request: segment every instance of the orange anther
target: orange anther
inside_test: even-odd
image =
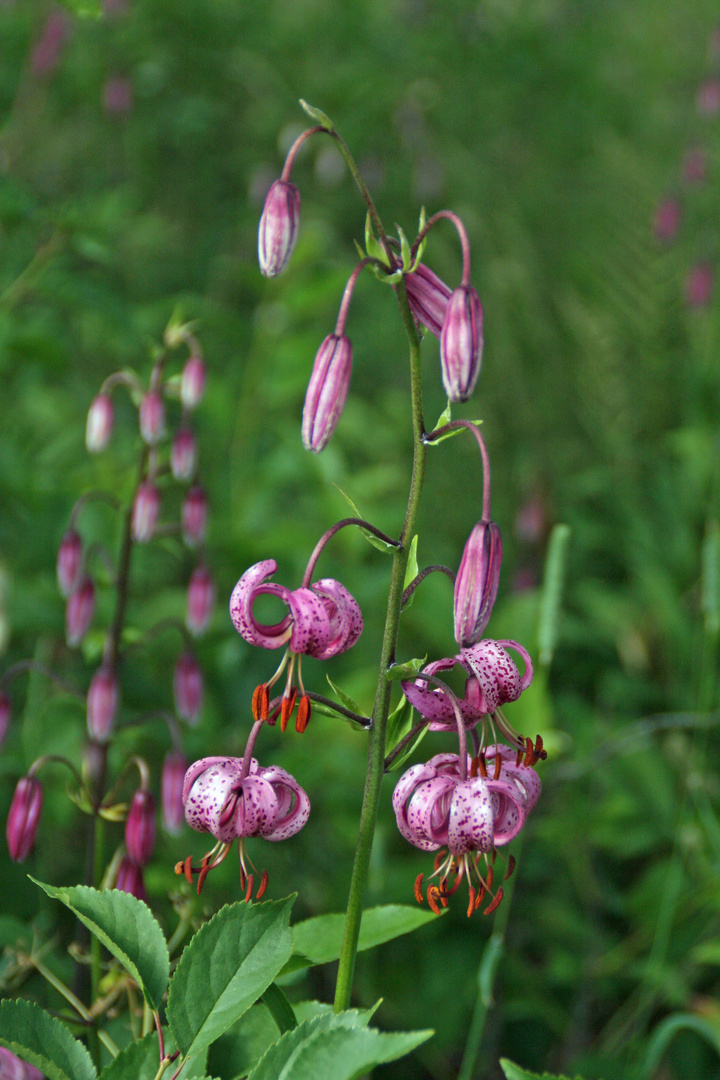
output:
[[[189,884],[193,885],[192,868],[192,856],[188,856],[185,860],[183,866],[183,870],[185,877]]]
[[[437,871],[443,859],[445,854],[444,849],[440,849],[437,853],[435,857],[433,867],[434,871]]]
[[[526,737],[526,741],[525,758],[524,763],[527,767],[529,765],[533,756],[534,745],[530,737]]]
[[[266,684],[260,684],[254,691],[252,699],[252,711],[254,720],[267,720],[268,716],[269,700],[269,696],[268,689]]]
[[[502,888],[499,888],[494,898],[488,906],[484,911],[485,915],[491,914],[499,905],[502,900],[503,896],[503,892]]]
[[[248,903],[252,895],[253,888],[254,884],[254,874],[249,874],[247,881],[247,887],[244,900]]]
[[[489,892],[492,888],[493,879],[494,875],[494,870],[492,865],[488,867],[488,871],[486,877],[486,887]]]
[[[257,891],[256,897],[257,901],[261,899],[265,892],[268,884],[268,874],[266,870],[262,870],[261,879],[260,884]]]
[[[495,758],[494,767],[494,780],[498,780],[500,776],[502,764],[502,759],[498,753]]]
[[[198,880],[197,889],[197,895],[200,896],[204,882],[210,868],[204,859],[203,864],[200,871]]]
[[[483,753],[478,754],[478,765],[480,776],[487,779],[487,765],[485,757]]]
[[[281,730],[284,734],[286,730],[288,722],[294,708],[297,696],[297,691],[295,687],[292,687],[289,695],[284,695],[281,702],[280,717],[280,722]]]
[[[431,909],[436,915],[440,915],[440,908],[438,904],[439,894],[439,889],[435,885],[428,887],[427,894],[427,900]]]
[[[246,877],[243,869],[241,865],[240,870],[240,886],[241,890],[244,890],[246,886]]]
[[[516,865],[516,861],[514,856],[510,853],[508,860],[508,864],[506,872],[503,880],[508,880],[514,871]]]
[[[295,726],[296,730],[300,735],[304,732],[311,718],[311,704],[310,699],[307,694],[303,694],[299,703],[297,712]]]
[[[174,869],[175,874],[182,874],[184,871],[184,861],[182,860],[175,864]]]
[[[475,778],[478,773],[478,767],[479,763],[477,757],[471,758],[470,773],[470,778]]]
[[[467,917],[470,918],[475,908],[476,894],[473,886],[469,886],[469,902],[467,912]]]
[[[519,767],[523,759],[525,752],[524,748],[522,749],[518,749],[516,756],[516,766]]]
[[[423,883],[424,874],[420,873],[415,880],[414,887],[414,894],[416,899],[419,904],[423,903],[422,883]]]
[[[476,911],[480,906],[486,893],[486,890],[484,886],[481,886],[478,891],[477,895],[475,899],[475,903],[474,907]]]

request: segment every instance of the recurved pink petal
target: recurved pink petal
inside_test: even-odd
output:
[[[242,760],[235,758],[209,758],[195,763],[191,766],[186,775],[183,787],[183,799],[186,821],[192,828],[202,832],[209,832],[218,840],[229,842],[236,836],[234,814],[230,811],[235,802],[241,783]]]
[[[293,652],[320,657],[330,642],[330,628],[331,622],[327,607],[323,599],[308,588],[301,588],[288,593],[286,598],[291,610],[293,618],[290,640],[290,647]]]
[[[277,811],[275,823],[272,829],[264,831],[260,834],[270,841],[281,841],[297,833],[307,822],[310,812],[310,801],[306,793],[289,773],[277,766],[272,766],[263,770],[263,778],[272,785],[277,801]]]
[[[233,836],[244,837],[263,835],[273,830],[277,819],[278,801],[272,785],[260,775],[246,777],[242,782],[239,791],[233,819]]]
[[[500,756],[502,760],[501,777],[512,780],[526,800],[526,810],[529,814],[535,807],[541,791],[541,779],[534,768],[522,764],[516,765],[517,752],[505,744],[490,745],[484,750],[489,775],[493,776],[495,757]]]
[[[487,852],[491,851],[495,840],[493,802],[486,780],[479,777],[458,782],[455,787],[449,811],[448,830],[448,848],[453,855],[460,855],[472,850]]]
[[[433,850],[448,843],[448,818],[454,790],[458,782],[454,777],[440,775],[419,785],[408,802],[407,815],[408,826],[415,838],[414,843],[419,839],[431,845],[427,850]]]
[[[322,651],[313,654],[319,659],[328,659],[349,649],[356,643],[363,629],[362,613],[356,600],[342,584],[334,579],[322,579],[312,584],[311,589],[325,600],[326,606],[330,621],[328,645]]]
[[[235,627],[244,639],[254,645],[270,649],[281,647],[286,644],[290,636],[290,618],[286,617],[280,623],[273,625],[265,625],[258,622],[253,615],[253,602],[258,595],[265,594],[274,595],[288,603],[290,594],[283,586],[272,584],[265,584],[266,580],[276,572],[278,566],[274,560],[268,559],[253,565],[239,579],[232,592],[229,606],[231,618]]]
[[[499,846],[510,842],[521,830],[525,822],[527,810],[526,798],[515,784],[501,776],[498,780],[488,778],[485,782],[487,787],[491,793],[494,815],[494,834],[495,844]]]
[[[532,666],[525,650],[514,642],[507,642],[500,643],[490,639],[484,639],[475,645],[461,650],[461,656],[465,665],[477,679],[489,711],[494,711],[499,705],[516,700],[532,678]],[[525,676],[521,678],[518,668],[502,645],[507,644],[521,652],[526,662]]]

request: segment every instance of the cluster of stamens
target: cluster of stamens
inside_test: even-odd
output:
[[[190,885],[194,885],[194,875],[197,874],[197,894],[200,896],[207,874],[225,860],[232,844],[219,841],[202,859],[200,866],[192,866],[192,855],[178,862],[174,868],[176,874],[184,876]],[[245,893],[244,900],[247,904],[253,896],[256,869],[251,862],[252,871],[248,870],[249,859],[245,851],[244,844],[240,840],[239,847],[240,873],[240,887]],[[263,869],[255,896],[255,900],[260,900],[266,891],[268,883],[268,872]]]
[[[503,889],[500,885],[493,894],[494,865],[497,854],[496,848],[488,856],[481,853],[466,853],[458,857],[445,849],[441,849],[436,855],[434,863],[434,871],[430,879],[438,877],[438,884],[428,884],[424,898],[423,891],[424,874],[420,873],[415,880],[414,893],[416,899],[421,905],[425,898],[434,914],[440,914],[442,908],[447,908],[450,897],[456,892],[464,878],[468,881],[469,887],[468,918],[479,909],[487,895],[491,897],[490,902],[482,914],[488,915],[495,911],[503,899]],[[515,868],[515,857],[510,855],[503,880],[508,880]],[[486,868],[483,874],[480,868],[480,862],[484,857]]]
[[[301,671],[301,657],[287,650],[276,672],[269,681],[256,687],[252,700],[252,712],[254,720],[262,720],[273,726],[279,717],[281,730],[284,734],[297,702],[295,725],[297,733],[304,733],[311,716],[311,703],[303,685]],[[286,684],[282,695],[271,699],[270,691],[287,666]],[[297,660],[297,675],[300,692],[300,697],[298,702],[298,689],[293,680],[296,658]]]

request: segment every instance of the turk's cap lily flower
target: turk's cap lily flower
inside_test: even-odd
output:
[[[472,646],[461,649],[460,654],[428,664],[414,681],[403,681],[401,685],[405,696],[423,717],[429,720],[429,730],[455,730],[457,723],[451,701],[441,688],[430,688],[429,681],[422,678],[424,673],[431,676],[460,664],[467,674],[464,697],[457,702],[468,730],[475,727],[484,717],[495,712],[503,704],[516,700],[532,681],[533,673],[532,662],[526,650],[515,641],[485,639]],[[525,669],[522,675],[505,646],[517,651],[524,661]]]
[[[133,504],[131,522],[133,540],[139,543],[146,543],[150,541],[155,533],[160,507],[160,494],[155,484],[147,479],[138,485]]]
[[[502,555],[502,544],[500,530],[493,521],[481,521],[473,529],[466,543],[454,587],[454,627],[456,640],[461,647],[468,647],[479,641],[491,615],[498,589]]]
[[[300,211],[300,195],[295,183],[278,178],[271,186],[266,197],[259,227],[258,238],[258,257],[262,274],[269,278],[277,276],[286,268],[295,246],[299,229]]]
[[[86,427],[86,446],[89,452],[98,453],[104,450],[108,445],[112,431],[114,419],[114,413],[112,401],[108,394],[102,393],[95,397],[88,412]]]
[[[204,394],[206,379],[206,370],[203,358],[199,355],[194,354],[189,357],[184,366],[181,378],[181,388],[180,392],[182,405],[185,409],[192,410],[198,406]]]
[[[414,271],[403,276],[409,305],[417,321],[424,326],[440,340],[448,303],[451,296],[451,290],[436,274],[420,262]]]
[[[86,577],[70,595],[67,602],[65,615],[66,633],[66,639],[69,646],[74,647],[78,645],[89,628],[94,613],[95,603],[95,590],[92,578]]]
[[[125,825],[125,841],[128,858],[137,866],[141,867],[146,865],[150,860],[155,841],[155,807],[154,798],[151,792],[140,788],[135,792],[131,801]]]
[[[322,660],[328,659],[351,648],[359,637],[363,627],[362,614],[356,601],[344,586],[334,579],[322,579],[313,583],[311,587],[292,590],[266,580],[276,572],[277,566],[275,560],[269,559],[255,564],[244,573],[235,586],[230,599],[230,614],[234,625],[243,638],[251,644],[270,649],[279,648],[288,645],[292,653],[309,655]],[[261,624],[254,616],[252,608],[256,597],[264,594],[276,596],[288,606],[288,613],[280,622],[270,625]]]
[[[349,387],[352,367],[352,346],[349,338],[343,334],[339,335],[334,333],[325,338],[316,355],[304,402],[301,432],[305,448],[316,453],[321,452],[332,437],[344,407]]]
[[[187,427],[183,427],[176,434],[172,444],[171,453],[171,468],[174,479],[181,481],[186,481],[191,479],[195,471],[197,460],[197,450],[195,437],[192,431]]]
[[[207,518],[207,499],[203,488],[199,485],[195,484],[188,490],[183,501],[181,515],[183,539],[189,547],[196,547],[201,544],[205,537]]]
[[[477,292],[473,287],[460,285],[452,294],[448,302],[442,330],[440,351],[442,380],[450,402],[465,402],[472,394],[479,374],[483,343],[483,320],[482,309]]]
[[[94,674],[89,687],[86,706],[87,712],[87,726],[90,736],[97,742],[103,743],[108,740],[113,729],[118,705],[118,686],[116,674],[112,666],[103,664]]]

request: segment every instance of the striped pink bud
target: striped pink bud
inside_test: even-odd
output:
[[[189,410],[196,409],[204,394],[206,378],[206,369],[202,357],[195,355],[191,355],[186,362],[181,376],[181,401],[184,408]]]
[[[125,825],[125,843],[128,857],[136,866],[141,867],[147,864],[150,860],[154,844],[155,832],[155,807],[152,793],[141,788],[136,791],[132,798]]]
[[[112,668],[108,665],[104,665],[96,671],[91,681],[87,698],[87,729],[92,739],[102,743],[107,741],[113,729],[118,703],[118,689],[116,675]]]
[[[57,577],[58,585],[61,595],[66,599],[77,585],[82,559],[82,542],[78,533],[71,528],[65,534],[58,549],[57,564]]]
[[[491,614],[498,588],[502,554],[502,546],[500,530],[494,522],[482,521],[474,527],[466,543],[454,586],[454,627],[456,640],[461,647],[467,647],[480,641]]]
[[[195,485],[186,493],[182,506],[182,530],[185,543],[191,547],[195,547],[202,543],[205,536],[207,517],[207,500],[203,490],[199,485]]]
[[[191,724],[195,724],[199,717],[202,705],[203,687],[202,673],[192,653],[185,653],[177,659],[174,671],[173,686],[175,704],[177,715]]]
[[[145,444],[154,445],[161,439],[164,428],[165,411],[162,396],[158,391],[149,391],[141,400],[139,411],[139,422],[141,435]]]
[[[149,542],[153,537],[157,523],[160,505],[160,498],[158,490],[151,481],[145,481],[137,488],[132,511],[132,536],[134,541],[142,543]]]
[[[279,179],[272,184],[267,194],[259,227],[258,242],[258,255],[261,272],[267,277],[275,277],[285,269],[293,251],[297,238],[299,228],[300,196],[297,188],[293,183]]]
[[[200,565],[193,571],[188,585],[186,609],[186,625],[193,635],[198,636],[204,632],[210,620],[214,604],[215,592],[213,580],[208,570],[204,565]]]
[[[181,428],[177,433],[173,441],[171,451],[171,468],[174,478],[179,481],[186,481],[191,479],[195,471],[197,458],[196,441],[193,432],[188,428]]]
[[[420,263],[414,272],[404,275],[404,281],[409,305],[413,314],[417,320],[438,338],[440,338],[448,304],[451,294],[450,288],[424,264]]]
[[[483,322],[482,309],[477,292],[471,286],[460,286],[452,294],[448,303],[441,338],[441,367],[444,386],[450,402],[459,402],[467,400],[473,392],[479,372],[483,343]]]
[[[125,856],[122,860],[118,869],[115,884],[115,888],[133,895],[136,899],[146,902],[146,894],[143,879],[142,869]]]
[[[39,781],[34,777],[27,776],[20,779],[17,783],[8,816],[6,831],[8,847],[11,859],[16,862],[24,861],[32,848],[36,834],[43,801],[43,793]]]
[[[66,639],[69,646],[74,647],[78,645],[87,631],[92,620],[95,604],[95,590],[92,578],[86,577],[76,590],[69,596],[66,607]]]
[[[99,394],[92,402],[87,416],[85,440],[88,451],[92,453],[98,453],[105,449],[108,444],[112,431],[114,416],[112,401],[107,394]]]
[[[167,753],[164,760],[162,774],[162,815],[164,828],[170,835],[178,835],[182,830],[185,822],[182,798],[183,783],[188,764],[183,754],[178,750],[172,750]]]
[[[302,421],[302,440],[306,449],[319,453],[326,446],[333,434],[345,404],[350,380],[352,364],[352,346],[350,340],[344,335],[331,334],[325,338],[316,355],[305,399]]]

